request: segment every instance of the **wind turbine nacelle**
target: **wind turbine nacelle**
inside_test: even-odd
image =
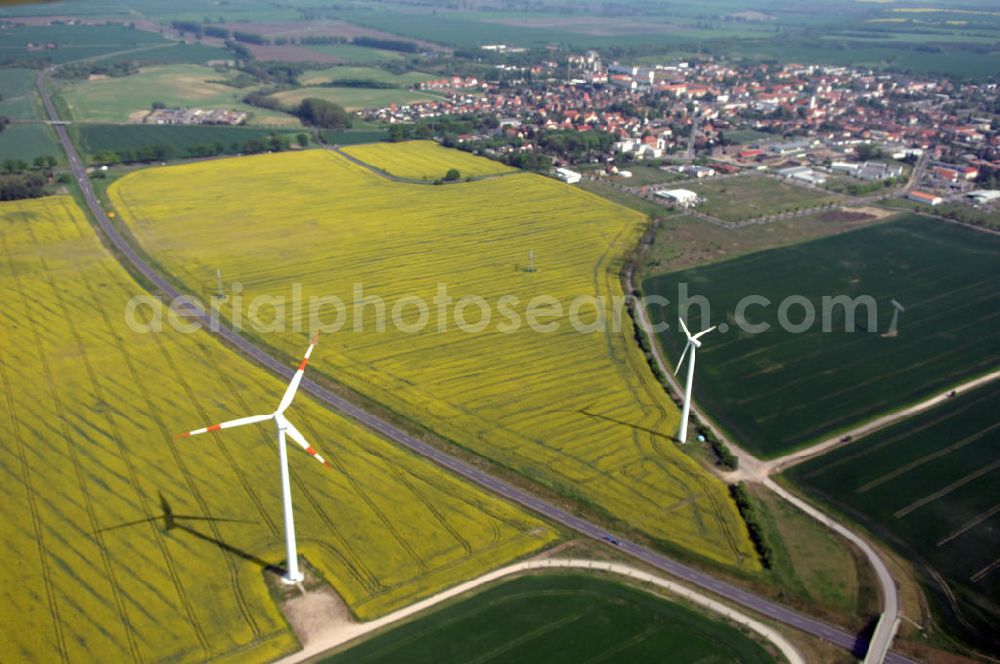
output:
[[[703,343],[699,340],[694,338],[692,338],[688,341],[696,348],[700,348],[702,344]]]

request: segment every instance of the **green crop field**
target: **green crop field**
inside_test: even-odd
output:
[[[154,102],[161,102],[171,107],[221,108],[246,111],[253,114],[252,124],[292,127],[301,126],[297,118],[284,113],[248,106],[241,101],[250,89],[238,89],[210,81],[220,80],[224,77],[213,69],[205,66],[181,64],[145,67],[136,75],[64,84],[57,93],[65,102],[73,121],[118,123],[128,121],[133,113],[149,110]]]
[[[143,291],[103,247],[71,197],[0,203],[0,401],[0,531],[3,535],[0,563],[19,577],[0,589],[0,651],[5,661],[200,662],[265,662],[297,648],[294,637],[268,593],[262,568],[282,564],[284,549],[278,468],[273,427],[262,426],[178,441],[175,434],[202,425],[273,408],[286,384],[234,354],[205,333],[141,332],[126,323],[126,304]],[[292,445],[290,457],[299,552],[324,575],[358,618],[368,620],[524,556],[553,541],[557,534],[534,518],[388,442],[300,394],[289,415],[334,467],[328,470]],[[147,323],[158,309],[143,306],[136,318]],[[313,360],[335,350],[321,343]]]
[[[433,93],[399,88],[386,89],[343,87],[306,87],[275,93],[272,97],[278,99],[285,108],[294,108],[305,98],[318,98],[339,104],[348,110],[356,110],[386,107],[392,104],[404,105],[426,101],[444,99]]]
[[[734,222],[770,214],[815,206],[844,199],[839,196],[788,183],[773,177],[757,175],[744,176],[685,183],[684,187],[699,194],[705,200],[696,207],[701,212],[729,222]]]
[[[100,63],[105,64],[120,62],[135,62],[141,64],[204,64],[211,61],[230,61],[234,59],[234,55],[225,49],[201,44],[180,42],[154,48],[101,58]]]
[[[306,48],[319,54],[341,59],[346,63],[361,65],[402,60],[405,55],[397,51],[370,48],[351,44],[332,44],[328,45],[306,45]]]
[[[779,661],[761,645],[736,628],[649,593],[608,580],[573,574],[547,574],[522,577],[498,584],[474,595],[463,597],[399,627],[389,629],[337,655],[319,661],[325,664],[365,664],[403,662],[410,664],[464,664],[468,662],[537,662],[574,664],[585,661],[650,662],[665,661],[705,664],[724,662],[763,663]]]
[[[0,116],[5,116],[15,120],[24,119],[35,119],[38,115],[38,105],[35,82],[37,72],[33,70],[20,68],[0,68]]]
[[[440,186],[393,182],[326,149],[204,162],[137,171],[111,184],[109,198],[142,247],[189,291],[203,295],[217,268],[244,287],[240,308],[227,308],[224,315],[246,317],[243,305],[259,295],[292,297],[299,288],[302,307],[288,311],[302,329],[326,325],[329,351],[316,359],[315,369],[455,443],[567,495],[653,537],[672,550],[699,554],[722,564],[758,570],[748,535],[725,487],[672,442],[679,413],[655,379],[637,346],[627,315],[619,327],[612,298],[623,296],[618,275],[623,259],[644,231],[645,217],[551,179],[526,173]],[[254,325],[247,329],[261,341],[293,356],[308,336],[288,322],[283,331]],[[560,305],[549,308],[544,327],[530,325],[529,302],[551,302],[549,295]],[[310,297],[340,298],[347,308],[340,318],[334,305],[309,315]],[[379,325],[377,305],[353,306],[360,285],[359,303],[370,295],[383,299],[385,317]],[[415,298],[421,298],[430,309],[422,327]],[[572,326],[571,307],[579,296],[577,318],[581,325]],[[526,270],[529,252],[535,253],[536,271]],[[454,297],[454,307],[438,308],[445,297]]]
[[[926,587],[931,591],[935,607],[952,630],[972,644],[995,653],[1000,643],[995,627],[1000,619],[1000,568],[997,531],[1000,526],[1000,430],[1000,385],[994,383],[957,396],[940,406],[789,470],[788,477],[809,492],[863,523],[916,563]]]
[[[337,131],[325,130],[320,130],[320,134],[323,142],[332,145],[351,145],[363,143],[372,143],[386,140],[387,134],[384,130],[378,129],[372,129],[358,128],[354,129]]]
[[[462,177],[479,177],[493,175],[514,173],[518,170],[496,161],[461,151],[445,148],[433,141],[407,141],[396,143],[381,143],[352,146],[344,149],[345,153],[365,163],[395,176],[407,178],[431,180],[443,178],[450,169],[457,169]]]
[[[741,445],[762,456],[774,456],[820,439],[996,367],[1000,361],[1000,274],[996,269],[1000,255],[1000,237],[942,222],[914,216],[798,245],[756,253],[711,265],[650,278],[643,283],[643,292],[660,294],[671,300],[670,308],[652,307],[651,316],[672,326],[658,337],[672,358],[679,357],[683,341],[676,322],[680,283],[688,285],[690,295],[704,295],[710,303],[712,323],[727,323],[729,332],[710,334],[698,356],[695,396]],[[830,307],[829,332],[823,332],[823,296],[871,296],[877,304],[877,324],[869,326],[866,307],[858,307],[853,330],[845,332],[845,307]],[[793,333],[778,327],[780,302],[793,294],[807,298],[816,314],[815,322],[805,332]],[[738,303],[749,294],[768,298],[771,304],[750,306],[744,314],[748,324],[767,323],[771,329],[757,334],[737,330],[735,313]],[[885,337],[892,315],[891,298],[904,304],[897,337]],[[804,320],[804,305],[793,305],[786,318],[795,325]],[[694,307],[690,327],[704,327]]]
[[[104,150],[119,152],[130,149],[139,149],[146,146],[168,145],[174,147],[176,156],[184,156],[187,149],[193,146],[213,145],[219,142],[228,148],[233,143],[240,143],[252,139],[263,139],[274,133],[271,129],[252,127],[158,125],[137,124],[125,125],[79,125],[71,125],[71,130],[79,146],[89,155],[93,156]],[[280,131],[276,132],[294,141],[299,131]]]
[[[48,60],[56,64],[124,50],[169,43],[162,35],[119,25],[64,25],[20,26],[0,31],[0,63],[33,60]],[[30,50],[26,47],[29,43],[42,44],[54,43],[58,48]]]
[[[7,129],[0,133],[0,162],[9,159],[18,159],[30,163],[35,157],[44,156],[51,156],[62,162],[64,158],[62,151],[51,128],[44,125],[9,125]]]
[[[342,66],[336,66],[318,70],[308,70],[298,77],[299,82],[304,85],[317,85],[332,81],[349,79],[374,81],[393,84],[402,87],[407,87],[420,82],[441,77],[419,72],[409,72],[398,74],[374,67]]]

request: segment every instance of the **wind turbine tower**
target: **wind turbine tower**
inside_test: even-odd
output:
[[[677,364],[674,374],[676,376],[680,369],[689,350],[690,350],[690,357],[688,362],[686,386],[678,439],[682,444],[686,442],[688,421],[692,396],[696,351],[702,344],[699,338],[714,330],[716,325],[704,330],[692,336],[683,319],[679,318],[680,324],[687,338],[687,343]]]
[[[529,248],[528,266],[527,264],[526,271],[532,273],[536,271],[533,250]]]
[[[221,273],[221,269],[217,268],[217,290],[216,295],[217,299],[221,302],[225,301],[227,298],[223,285]]]
[[[293,511],[286,445],[286,436],[293,440],[315,459],[332,469],[325,459],[315,451],[300,432],[284,415],[293,400],[301,381],[310,356],[317,342],[318,334],[312,340],[303,358],[289,384],[276,410],[272,414],[254,415],[209,426],[180,434],[179,439],[214,431],[269,421],[273,421],[276,427],[280,466],[286,544],[287,570],[283,580],[290,585],[301,582],[304,578],[298,567]]]
[[[895,337],[898,333],[898,324],[899,314],[905,311],[905,309],[901,303],[893,299],[891,303],[894,309],[893,316],[891,320],[889,328],[885,336],[890,337]]]

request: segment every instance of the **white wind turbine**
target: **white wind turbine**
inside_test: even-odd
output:
[[[309,454],[329,468],[333,468],[309,444],[301,433],[289,421],[283,414],[291,404],[301,381],[310,356],[317,342],[318,334],[312,340],[281,400],[276,411],[270,414],[250,416],[213,425],[181,434],[177,437],[189,437],[194,435],[273,420],[276,424],[278,441],[283,500],[287,561],[286,583],[292,584],[302,581],[303,577],[298,567],[286,445],[286,435],[296,442]]]
[[[689,331],[683,319],[679,318],[680,325],[687,337],[687,343],[677,364],[674,374],[676,376],[689,350],[691,354],[689,360],[680,428],[678,438],[681,443],[686,443],[687,429],[691,401],[696,353],[696,349],[702,345],[699,338],[714,330],[716,325],[704,330],[693,336]]]

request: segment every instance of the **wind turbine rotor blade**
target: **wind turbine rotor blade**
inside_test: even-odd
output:
[[[298,367],[283,396],[276,412],[279,414],[284,412],[291,404],[303,377],[304,371],[307,365],[312,352],[318,341],[318,332],[312,339],[310,344],[305,353],[303,358]]]
[[[677,375],[680,369],[683,364],[685,358],[688,351],[691,346],[690,342],[686,344],[679,361],[677,362],[674,373],[675,377]]]
[[[685,334],[689,339],[691,338],[691,334],[688,329],[685,322],[682,317],[681,319],[679,316],[679,322]]]
[[[266,415],[257,415],[246,417],[224,422],[195,430],[179,434],[177,438],[184,438],[205,433],[262,422],[272,419],[273,415],[270,414]]]
[[[711,327],[706,329],[702,331],[695,335],[694,335],[693,339],[696,340],[705,335],[711,332],[717,328],[717,326],[713,326]]]
[[[328,468],[332,470],[333,468],[308,442],[298,429],[285,418],[281,417],[279,421],[279,426],[285,428],[285,434],[303,448],[309,454],[318,461],[323,464]]]

